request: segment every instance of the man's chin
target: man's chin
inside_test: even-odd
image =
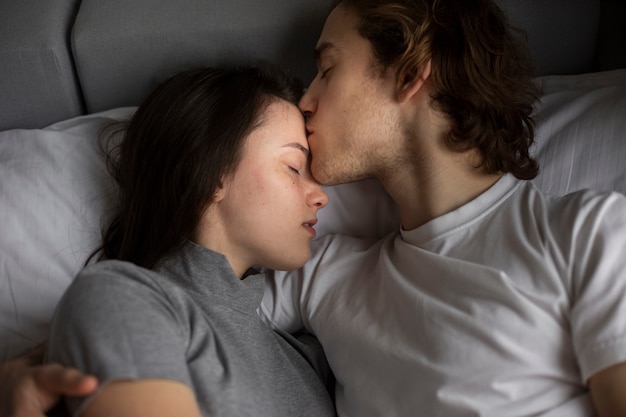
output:
[[[324,186],[331,186],[354,182],[366,178],[364,177],[357,177],[351,173],[344,172],[330,167],[325,166],[321,166],[311,165],[311,172],[314,179],[320,184]]]
[[[342,183],[340,179],[335,174],[324,167],[318,167],[312,164],[311,169],[311,173],[314,179],[320,184],[324,186],[328,186],[337,185]]]

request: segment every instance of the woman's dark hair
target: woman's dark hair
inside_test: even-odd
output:
[[[296,104],[303,91],[302,84],[279,69],[269,65],[256,67],[238,68],[207,68],[190,70],[177,74],[160,85],[141,105],[124,128],[122,140],[109,154],[109,168],[119,187],[119,208],[110,225],[103,230],[103,244],[91,257],[99,253],[99,259],[117,259],[129,261],[146,268],[153,268],[160,259],[192,236],[199,223],[202,213],[225,177],[238,166],[248,134],[263,122],[267,107],[277,99]]]
[[[460,152],[477,148],[482,157],[482,164],[489,173],[509,172],[521,179],[532,179],[538,174],[538,165],[528,152],[534,141],[534,122],[532,115],[539,91],[533,80],[534,67],[523,34],[514,30],[510,25],[503,11],[491,0],[338,0],[333,6],[342,4],[354,11],[360,19],[359,33],[372,44],[375,56],[374,69],[394,67],[398,88],[414,77],[431,60],[432,68],[429,80],[433,105],[451,121],[452,127],[447,139],[448,148]]]

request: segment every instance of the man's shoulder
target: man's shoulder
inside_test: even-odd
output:
[[[524,233],[529,233],[529,230],[540,230],[544,240],[553,239],[564,247],[569,247],[576,242],[580,244],[590,244],[593,240],[607,238],[616,242],[620,240],[626,241],[626,197],[618,192],[593,189],[581,189],[562,195],[551,194],[542,191],[531,185],[525,185],[515,201],[514,208],[514,213],[519,213],[516,217],[524,227]]]
[[[526,206],[533,211],[544,210],[559,215],[565,212],[572,214],[584,215],[589,214],[607,207],[626,208],[626,197],[622,193],[615,191],[589,188],[579,189],[563,194],[556,194],[541,189],[536,185],[529,181],[520,181],[523,183],[518,188],[516,194],[517,198],[514,201],[516,206]]]

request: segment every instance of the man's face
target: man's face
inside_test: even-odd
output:
[[[395,95],[395,83],[389,74],[375,74],[373,52],[370,42],[359,34],[357,28],[359,20],[356,13],[340,4],[329,14],[316,47],[317,74],[300,102],[300,108],[308,117],[307,126],[309,144],[312,155],[311,169],[314,177],[321,183],[328,185],[349,182],[365,178],[376,177],[388,161],[391,135],[398,130],[398,124]]]

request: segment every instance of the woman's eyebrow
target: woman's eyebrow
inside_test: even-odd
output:
[[[308,159],[309,154],[309,150],[300,144],[301,143],[292,142],[284,145],[282,146],[284,147],[290,147],[301,150]]]

